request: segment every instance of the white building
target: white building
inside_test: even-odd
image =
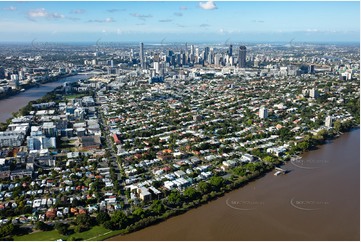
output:
[[[316,98],[320,95],[319,94],[317,90],[318,89],[313,88],[311,89],[309,94],[311,98]]]
[[[333,123],[332,120],[332,116],[327,116],[325,120],[325,126],[331,128]]]
[[[266,109],[263,105],[261,108],[260,106],[259,113],[259,117],[262,119],[266,119],[268,116],[268,112],[267,107]]]

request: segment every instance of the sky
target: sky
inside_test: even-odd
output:
[[[160,44],[180,41],[197,42],[213,41],[224,42],[265,42],[269,41],[282,42],[292,41],[297,42],[360,42],[360,3],[356,1],[349,2],[339,1],[326,2],[322,1],[316,2],[289,2],[213,1],[153,1],[83,2],[15,2],[0,2],[0,41],[21,42],[33,41],[44,42],[94,42],[98,41],[109,42],[159,42]]]

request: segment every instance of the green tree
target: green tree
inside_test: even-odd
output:
[[[111,219],[108,213],[104,211],[100,211],[97,215],[96,220],[98,223],[99,224],[104,224],[105,222],[110,220]]]
[[[180,200],[182,199],[180,193],[177,191],[172,191],[168,197],[167,198],[167,204],[170,206],[175,207],[181,204],[182,201]]]
[[[69,232],[69,225],[65,223],[62,223],[58,222],[55,224],[55,228],[60,234],[65,235],[67,235]]]
[[[35,227],[36,229],[44,231],[48,231],[52,229],[52,227],[42,221],[38,221],[37,223],[36,221]]]
[[[187,200],[191,201],[196,199],[199,198],[200,194],[194,187],[189,187],[186,189],[185,190],[183,194],[186,196]]]
[[[334,128],[337,133],[341,131],[341,124],[340,120],[336,120],[334,123]]]
[[[216,176],[214,176],[210,178],[209,182],[214,188],[218,190],[219,189],[223,186],[224,182],[224,179],[222,177]]]
[[[199,182],[197,187],[201,194],[207,194],[211,189],[211,187],[209,183],[202,181],[200,182]]]
[[[263,161],[268,163],[272,163],[275,162],[276,159],[274,157],[267,155],[267,156],[263,158]]]
[[[145,217],[146,215],[146,211],[141,208],[136,208],[132,213],[132,214],[135,219],[141,219]]]
[[[9,223],[0,227],[0,238],[4,238],[8,236],[13,235],[13,234],[15,230],[15,226],[11,223]]]
[[[90,228],[93,224],[93,219],[87,214],[81,214],[77,215],[75,222],[76,224],[84,227],[85,228]]]
[[[161,214],[166,210],[164,204],[159,200],[154,200],[150,208],[153,212],[157,214]]]
[[[114,224],[114,227],[120,229],[126,228],[129,224],[129,218],[125,215],[123,211],[117,210],[113,215],[111,218],[111,220]]]
[[[103,223],[104,228],[112,230],[116,230],[117,229],[117,225],[115,225],[115,223],[113,221],[109,220]]]
[[[311,144],[307,141],[303,141],[299,143],[298,143],[297,147],[303,151],[305,151],[309,149],[310,145]]]

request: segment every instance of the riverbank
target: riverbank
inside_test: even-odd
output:
[[[342,137],[342,135],[337,137],[335,135],[321,142],[324,144],[310,147],[310,149],[300,154],[302,159],[291,162],[287,162],[281,161],[268,168],[261,172],[257,172],[246,177],[231,184],[227,184],[226,186],[222,187],[220,191],[215,192],[213,191],[205,196],[199,201],[193,201],[184,205],[180,208],[178,207],[168,213],[166,213],[162,216],[154,217],[149,220],[141,221],[124,229],[119,231],[119,235],[109,238],[110,240],[128,240],[127,236],[132,237],[132,234],[143,229],[165,223],[177,215],[186,214],[192,211],[191,209],[200,207],[214,202],[220,199],[224,200],[229,194],[236,192],[240,188],[244,188],[263,178],[260,177],[273,176],[273,169],[274,167],[282,164],[285,169],[291,172],[290,177],[295,166],[300,165],[313,165],[311,169],[315,168],[314,160],[307,160],[305,161],[303,157],[307,157],[310,152],[316,152],[321,149],[326,145],[332,145],[334,141],[335,141]],[[226,200],[227,206],[237,210],[253,210],[246,206],[246,208],[241,208],[237,207],[238,203],[236,203],[235,207]],[[359,132],[359,126],[346,131],[344,135],[354,132]],[[316,165],[320,165],[322,166],[325,161],[319,160]],[[143,240],[146,238],[140,238],[136,237],[135,240]],[[163,240],[164,238],[160,239],[156,238],[153,240]],[[311,167],[302,167],[305,169],[309,169]],[[188,238],[191,240],[199,240],[198,239]],[[259,201],[254,201],[257,203],[262,203]],[[178,239],[182,241],[187,239]],[[122,236],[126,237],[125,239]],[[165,240],[171,239],[169,238]]]
[[[249,183],[241,189],[236,189],[213,201],[191,210],[182,215],[171,218],[163,222],[126,235],[112,237],[108,240],[263,240],[359,240],[359,187],[360,129],[356,128],[342,135],[328,144],[320,146],[319,149],[306,152],[302,154],[302,160],[308,161],[294,165],[290,161],[282,167],[290,171],[289,174],[277,177],[270,173]]]
[[[105,229],[102,234],[96,235],[96,240],[291,240],[359,240],[359,219],[357,210],[359,210],[359,161],[360,129],[356,128],[345,133],[331,142],[316,149],[302,154],[303,160],[314,162],[321,166],[314,169],[297,166],[290,162],[283,166],[291,174],[277,177],[270,172],[256,176],[238,189],[232,190],[207,201],[192,204],[188,207],[182,207],[170,211],[167,216],[156,218],[147,222],[143,220],[139,221],[137,226],[130,227],[124,230],[117,230],[113,231]],[[48,241],[47,234],[54,240],[61,238],[65,240],[69,236],[62,236],[56,232],[40,232]],[[73,234],[68,238],[89,239],[94,229],[78,234]],[[37,239],[37,233],[18,237],[15,240],[24,240],[30,236]],[[141,230],[140,226],[147,226]],[[317,205],[315,208],[310,202]]]

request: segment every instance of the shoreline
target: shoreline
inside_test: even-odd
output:
[[[126,229],[118,230],[110,230],[104,233],[102,233],[92,238],[93,240],[100,241],[116,241],[111,239],[113,239],[118,237],[123,236],[129,235],[135,232],[139,232],[143,229],[152,228],[150,227],[155,226],[167,221],[169,219],[178,217],[178,215],[184,215],[192,211],[197,210],[194,208],[200,208],[205,206],[203,205],[209,205],[218,201],[218,200],[231,193],[239,192],[242,187],[244,189],[249,187],[253,182],[259,181],[267,175],[268,173],[273,171],[273,168],[263,173],[253,177],[243,183],[237,188],[227,191],[225,191],[221,194],[212,198],[207,201],[201,202],[197,204],[193,204],[193,205],[186,209],[180,210],[174,210],[165,217],[159,216],[153,219],[150,223],[143,227],[136,228],[132,226],[128,226],[133,230],[125,232]],[[343,132],[343,134],[354,132],[361,129],[359,127],[353,127],[348,131]],[[143,226],[145,221],[141,220],[136,223],[139,224],[143,224]],[[34,232],[31,234],[36,234],[47,233],[47,232]],[[302,157],[310,151],[306,151],[301,153]],[[291,162],[287,162],[281,166],[291,164]],[[335,138],[335,140],[343,136],[341,135]],[[318,148],[323,147],[319,144]],[[324,143],[327,144],[333,144],[331,143]],[[103,226],[99,225],[95,227]],[[94,227],[93,227],[89,230],[92,230]],[[73,235],[69,235],[70,238]]]
[[[268,174],[273,171],[278,164],[281,168],[282,167],[293,162],[290,160],[285,161],[281,161],[276,165],[272,168],[265,171],[261,173],[253,175],[248,179],[240,183],[238,187],[235,187],[230,190],[227,189],[222,191],[218,194],[218,193],[213,197],[206,201],[202,201],[199,203],[190,205],[186,210],[180,210],[176,209],[175,212],[164,218],[158,216],[154,219],[153,223],[151,223],[146,226],[137,228],[137,227],[130,231],[125,232],[124,229],[120,230],[116,235],[112,235],[103,239],[103,241],[111,241],[111,239],[116,237],[121,236],[127,235],[141,230],[167,221],[169,219],[186,213],[194,209],[210,203],[215,201],[219,199],[232,192],[234,192],[249,185],[250,183],[261,179]],[[302,158],[296,160],[301,160],[308,152],[316,150],[325,145],[332,144],[332,141],[337,139],[343,136],[344,134],[349,133],[356,131],[360,129],[360,125],[354,125],[349,130],[343,131],[340,135],[332,137],[323,141],[324,143],[315,146],[297,155]],[[137,224],[141,222],[141,220],[136,223]],[[116,232],[115,230],[111,232]]]

